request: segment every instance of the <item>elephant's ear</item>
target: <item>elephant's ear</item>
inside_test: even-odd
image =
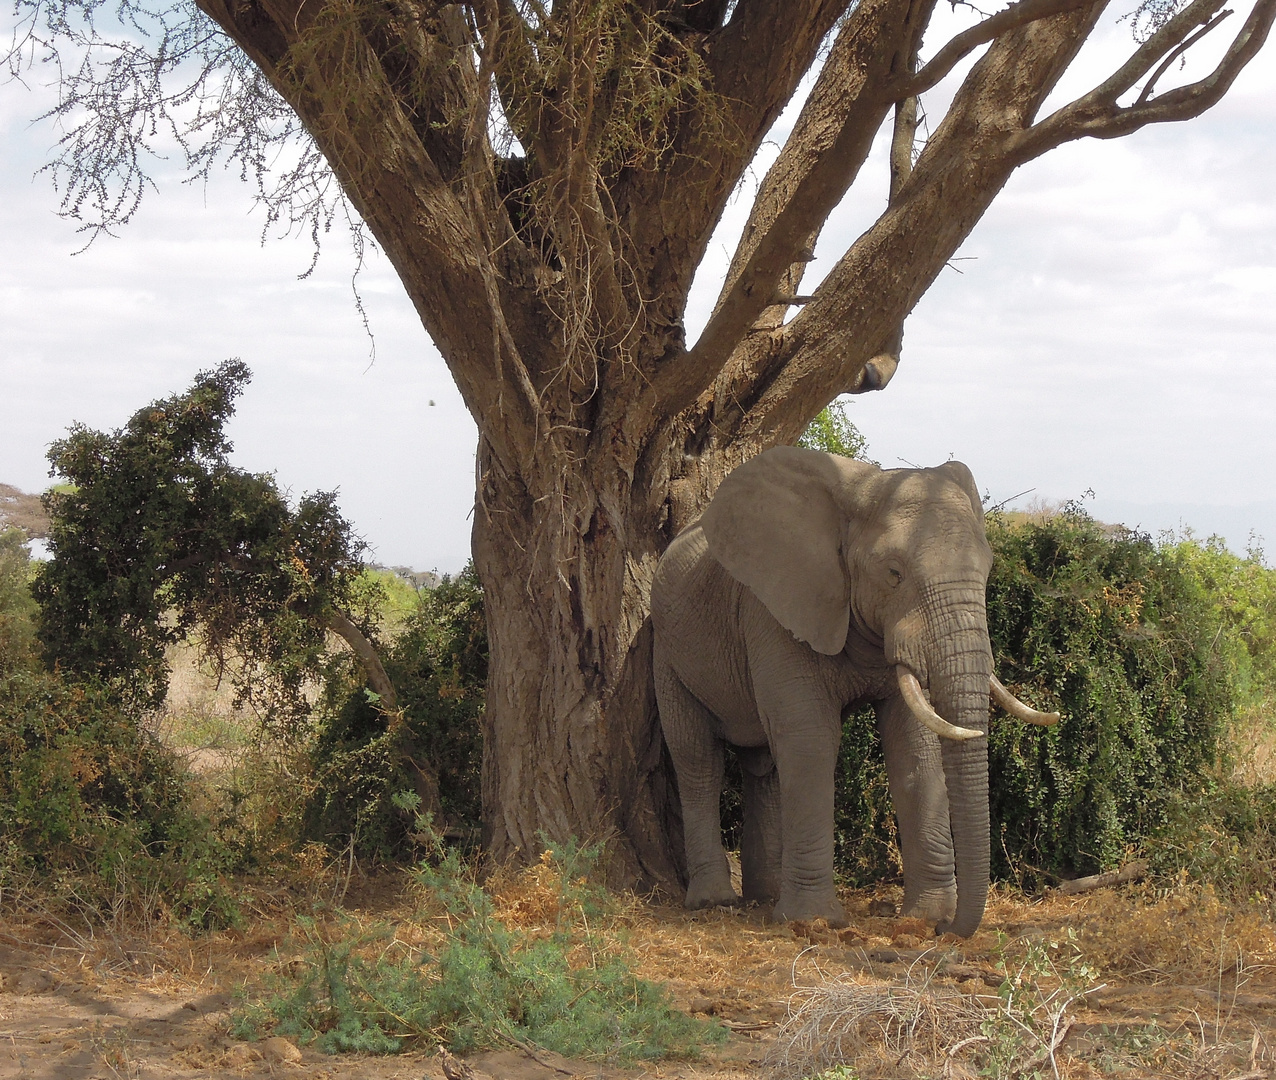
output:
[[[953,481],[959,484],[965,491],[971,503],[976,518],[982,525],[983,517],[982,501],[973,475],[968,467],[960,461],[951,460],[936,468],[940,471],[947,473]]]
[[[739,466],[723,481],[700,520],[711,553],[735,579],[747,586],[786,629],[820,653],[834,655],[844,648],[849,622],[849,583],[841,548],[847,521],[834,494],[847,482],[847,466],[853,471],[862,464],[841,459],[829,454],[792,447],[775,447]]]

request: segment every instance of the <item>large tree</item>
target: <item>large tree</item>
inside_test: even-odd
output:
[[[649,587],[658,556],[734,465],[773,444],[792,442],[835,394],[884,386],[897,360],[904,319],[1018,166],[1071,139],[1118,137],[1152,123],[1193,118],[1217,102],[1266,39],[1276,0],[1255,0],[1209,75],[1185,83],[1174,62],[1226,17],[1222,0],[1143,0],[1127,60],[1092,90],[1042,116],[1043,104],[1099,21],[1107,0],[1021,0],[923,48],[936,0],[358,0],[204,0],[159,10],[123,0],[124,28],[99,33],[88,26],[99,0],[19,0],[29,6],[32,49],[70,37],[99,50],[100,62],[64,69],[66,209],[106,225],[129,216],[146,180],[141,162],[158,117],[168,117],[198,170],[226,151],[263,175],[273,148],[299,122],[390,259],[480,428],[473,557],[485,590],[491,645],[484,789],[489,844],[497,856],[535,851],[538,833],[616,836],[617,873],[633,882],[677,879],[677,804],[663,760],[650,683]],[[716,307],[698,341],[684,340],[689,287],[717,222],[773,123],[811,70],[815,81],[778,156],[763,178]],[[863,170],[873,138],[894,112],[889,205],[807,297],[797,289],[824,221]],[[321,217],[323,175],[304,151],[267,198]],[[945,113],[919,147],[916,100],[974,56]]]

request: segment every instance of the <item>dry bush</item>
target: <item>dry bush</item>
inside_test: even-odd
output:
[[[1210,985],[1229,979],[1234,983],[1239,973],[1266,978],[1276,973],[1276,928],[1257,911],[1240,909],[1220,899],[1210,884],[1200,885],[1183,879],[1169,891],[1152,887],[1127,891],[1105,890],[1090,898],[1085,908],[1079,940],[1088,959],[1105,973],[1140,982],[1171,982]]]
[[[990,1011],[980,1000],[951,987],[934,986],[927,980],[896,985],[861,981],[861,976],[844,974],[819,985],[799,989],[794,996],[792,1009],[764,1063],[778,1077],[807,1077],[843,1063],[852,1064],[857,1072],[871,1076],[933,1074],[936,1065],[950,1074],[955,1057],[974,1040],[984,1042],[981,1029]]]
[[[1242,710],[1231,728],[1229,738],[1234,759],[1231,779],[1244,787],[1251,788],[1276,784],[1276,718],[1267,702],[1262,705]]]

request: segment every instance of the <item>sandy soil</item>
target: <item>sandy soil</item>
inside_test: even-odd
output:
[[[520,1080],[563,1078],[727,1078],[762,1075],[766,1058],[803,989],[838,981],[864,987],[925,987],[945,1000],[995,1003],[1008,961],[1029,942],[1076,941],[1096,971],[1096,989],[1073,1007],[1056,1055],[1061,1077],[1144,1076],[1276,1078],[1276,929],[1260,918],[1227,911],[1206,892],[1185,886],[1178,890],[1129,889],[1028,903],[995,896],[981,932],[967,942],[934,940],[916,920],[896,918],[892,890],[848,895],[853,926],[838,933],[820,925],[769,926],[758,911],[694,913],[634,902],[625,910],[625,932],[643,975],[667,982],[680,1008],[721,1021],[732,1030],[725,1045],[700,1062],[665,1062],[629,1068],[563,1059],[549,1052],[513,1047],[468,1059],[474,1076]],[[88,940],[36,919],[8,920],[0,929],[0,1079],[213,1080],[275,1076],[328,1080],[444,1077],[443,1063],[429,1046],[391,1057],[326,1056],[279,1038],[246,1044],[228,1036],[228,1010],[236,987],[253,981],[287,949],[289,919],[261,919],[246,931],[193,939],[169,932],[130,937],[99,934]],[[405,908],[398,884],[384,881],[347,900],[347,914],[395,921]],[[947,1044],[931,1048],[935,1069],[895,1061],[860,1075],[972,1075],[963,1053],[951,1054],[956,1029]],[[1144,1048],[1150,1024],[1163,1034]]]

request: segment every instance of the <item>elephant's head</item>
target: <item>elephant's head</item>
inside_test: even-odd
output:
[[[857,637],[881,647],[886,663],[894,668],[899,691],[919,720],[941,736],[958,893],[955,917],[938,928],[967,936],[978,927],[986,902],[989,868],[989,826],[987,729],[990,691],[1005,692],[993,676],[984,594],[993,556],[985,535],[981,504],[971,472],[958,461],[930,469],[890,470],[820,452],[779,446],[740,466],[724,481],[701,521],[713,556],[741,583],[748,586],[783,626],[818,652],[834,656],[844,650],[852,625]],[[1014,703],[1042,723],[1052,719]]]

